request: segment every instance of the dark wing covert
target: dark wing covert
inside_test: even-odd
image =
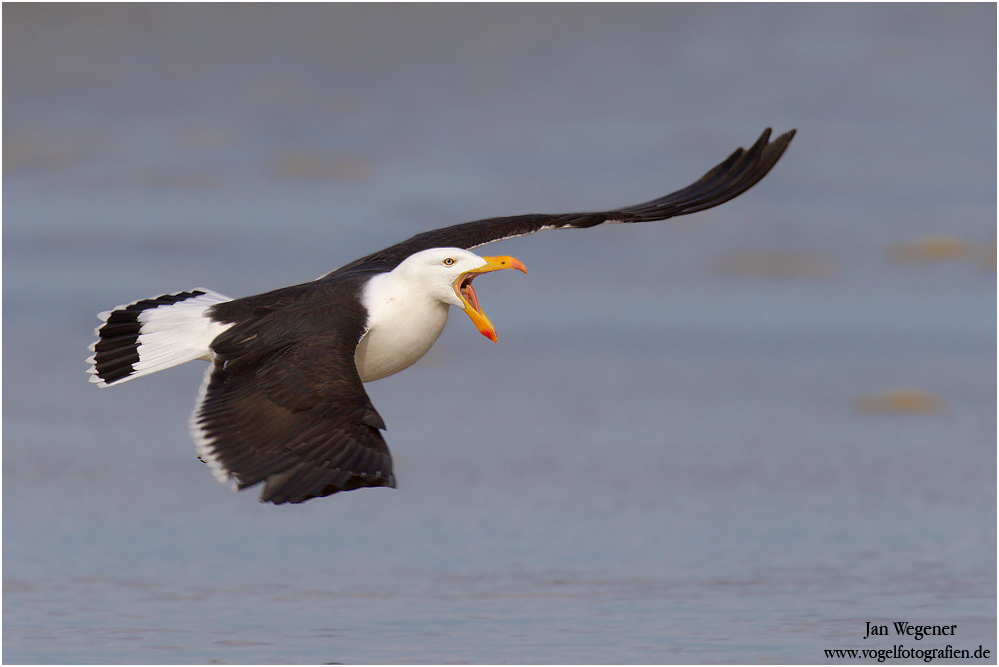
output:
[[[364,390],[354,360],[355,347],[363,332],[364,313],[348,311],[364,307],[348,298],[330,305],[330,291],[315,288],[315,284],[277,290],[285,294],[265,307],[253,306],[263,295],[218,305],[216,315],[221,320],[240,318],[237,323],[213,341],[214,358],[192,418],[192,432],[199,449],[216,462],[241,489],[265,482],[261,502],[298,503],[316,497],[367,486],[395,486],[390,452],[379,430],[386,427]]]
[[[604,223],[630,223],[656,221],[700,211],[720,205],[742,194],[762,179],[780,158],[797,130],[790,130],[770,142],[771,128],[767,128],[748,150],[740,148],[694,183],[680,190],[647,202],[611,211],[555,214],[532,214],[491,218],[446,227],[418,234],[404,241],[345,265],[331,275],[374,264],[389,270],[415,252],[436,247],[455,247],[469,249],[497,241],[530,234],[547,229],[592,227]]]

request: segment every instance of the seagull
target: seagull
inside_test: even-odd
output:
[[[89,363],[90,381],[103,388],[199,358],[209,362],[188,426],[199,457],[219,480],[241,490],[263,483],[260,502],[295,503],[364,487],[396,486],[391,455],[382,434],[386,425],[365,392],[363,384],[400,372],[425,356],[442,332],[451,306],[463,310],[481,334],[496,343],[496,330],[482,309],[472,281],[482,274],[508,269],[527,271],[521,262],[510,256],[478,256],[469,250],[486,244],[551,229],[586,228],[606,223],[636,223],[662,220],[715,207],[737,197],[761,180],[779,160],[796,132],[792,129],[771,141],[769,127],[748,150],[740,148],[689,186],[648,202],[603,212],[521,215],[483,219],[429,231],[356,260],[313,281],[235,300],[203,287],[141,300],[100,313]]]

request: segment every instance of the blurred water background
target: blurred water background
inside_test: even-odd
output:
[[[826,662],[824,649],[983,648],[996,649],[996,5],[988,4],[853,5],[5,5],[3,15],[3,660],[7,663],[442,663]],[[87,383],[84,361],[98,310],[199,285],[238,297],[312,279],[348,261],[426,229],[494,215],[608,208],[647,200],[687,184],[766,128],[800,130],[785,157],[759,186],[724,207],[664,223],[538,234],[487,248],[523,260],[531,274],[496,273],[476,285],[500,336],[494,347],[457,314],[429,356],[410,370],[366,387],[387,424],[400,488],[353,491],[295,506],[270,507],[216,482],[194,455],[186,424],[204,368],[199,362],[103,391]],[[867,623],[957,623],[956,637],[862,639]]]

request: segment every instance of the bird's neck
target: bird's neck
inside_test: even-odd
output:
[[[368,313],[367,331],[356,348],[355,361],[362,381],[367,382],[382,378],[408,368],[426,354],[440,335],[447,321],[448,306],[393,271],[374,276],[364,287],[360,298]]]

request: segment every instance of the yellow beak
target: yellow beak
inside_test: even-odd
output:
[[[456,294],[462,302],[464,310],[481,333],[495,343],[497,338],[495,329],[480,307],[476,293],[472,285],[473,278],[480,274],[505,269],[517,269],[527,274],[527,268],[518,260],[512,257],[503,256],[482,258],[487,262],[484,266],[469,271],[458,277],[454,284],[454,289]]]

